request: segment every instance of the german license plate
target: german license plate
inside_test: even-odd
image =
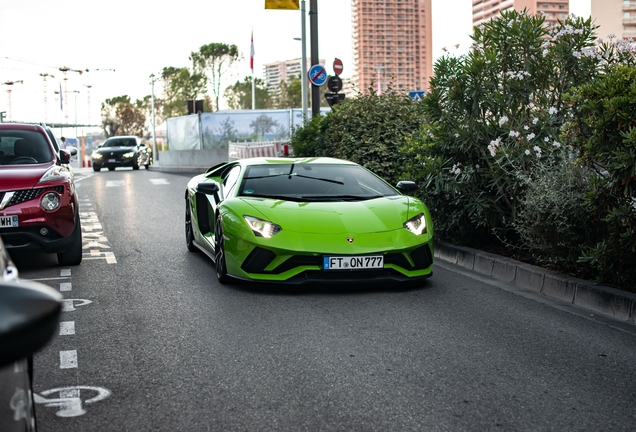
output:
[[[369,269],[374,269],[383,268],[383,255],[365,256],[324,256],[323,265],[323,270],[346,270]]]
[[[11,216],[0,216],[0,228],[6,228],[17,227],[19,226],[18,221],[18,217],[17,215],[13,215]]]
[[[116,159],[108,159],[108,162],[111,163],[115,163],[116,161]]]

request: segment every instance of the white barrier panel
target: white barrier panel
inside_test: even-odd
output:
[[[233,160],[258,157],[281,157],[289,155],[289,142],[279,142],[267,141],[265,142],[230,142],[228,146],[229,154],[228,153],[229,160]]]

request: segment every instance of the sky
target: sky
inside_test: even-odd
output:
[[[139,0],[0,0],[0,111],[7,111],[8,120],[91,123],[98,124],[101,104],[105,99],[127,94],[134,101],[151,93],[150,74],[158,76],[164,67],[190,67],[189,54],[207,43],[217,42],[237,45],[244,57],[235,67],[225,83],[229,85],[249,75],[250,38],[253,31],[255,55],[255,76],[262,78],[263,64],[301,57],[301,43],[294,39],[301,36],[301,15],[299,11],[264,10],[264,0],[214,0],[200,1],[184,0],[174,3]],[[335,57],[341,59],[344,66],[342,78],[350,78],[352,71],[351,0],[318,0],[318,42],[319,57],[325,60],[329,74]],[[468,50],[472,31],[471,10],[472,0],[432,0],[433,34],[433,57],[444,55],[443,47],[451,47],[459,56]],[[570,0],[571,13],[581,16],[590,16],[590,0]],[[309,58],[309,20],[307,16],[307,54]],[[61,72],[59,68],[68,68],[82,72]],[[154,95],[160,96],[161,89],[157,82]],[[60,108],[59,94],[60,88],[64,97]]]

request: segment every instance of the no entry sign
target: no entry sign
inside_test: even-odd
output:
[[[334,61],[333,66],[334,74],[337,76],[341,74],[343,70],[343,64],[341,60],[337,58]]]

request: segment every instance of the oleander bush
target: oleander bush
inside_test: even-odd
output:
[[[585,203],[589,219],[590,240],[583,250],[579,261],[589,267],[591,275],[597,280],[632,287],[636,292],[636,67],[631,56],[622,61],[608,66],[605,72],[592,81],[575,89],[565,100],[573,107],[574,116],[564,128],[564,135],[579,153],[579,161],[587,166],[592,173]]]

